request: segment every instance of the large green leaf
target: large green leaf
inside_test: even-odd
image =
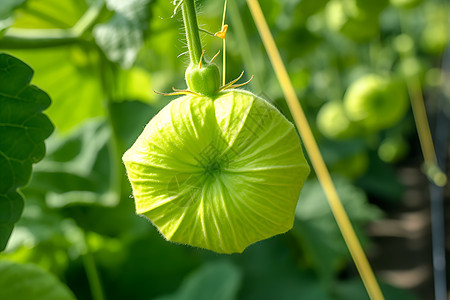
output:
[[[67,0],[63,1],[57,0],[26,0],[26,5],[22,5],[17,11],[17,16],[12,27],[17,28],[30,28],[34,29],[53,28],[71,28],[79,20],[88,7],[85,1],[75,0]]]
[[[7,300],[27,300],[31,299],[36,300],[74,300],[75,298],[71,291],[67,287],[57,280],[54,276],[37,266],[30,264],[26,264],[22,265],[7,261],[0,261],[0,290],[0,299]]]
[[[115,12],[114,16],[108,21],[95,27],[93,33],[97,43],[103,50],[108,58],[112,61],[119,63],[124,68],[130,68],[133,64],[137,57],[139,50],[143,43],[143,35],[144,31],[148,26],[147,22],[148,12],[148,5],[151,0],[131,0],[127,1],[113,0],[106,0],[107,8]]]
[[[169,296],[158,297],[157,300],[189,300],[193,299],[200,300],[208,300],[212,299],[221,300],[231,300],[236,299],[236,295],[241,281],[241,275],[239,269],[232,264],[226,261],[221,261],[204,265],[200,270],[190,275],[187,279],[181,286],[177,293]]]
[[[22,196],[16,190],[27,183],[31,175],[32,165],[42,159],[45,154],[45,147],[44,140],[53,132],[53,126],[49,119],[41,112],[49,106],[51,101],[48,95],[37,87],[30,84],[33,73],[32,69],[20,60],[5,54],[0,54],[0,178],[0,250],[4,250],[14,224],[21,215],[24,203]]]
[[[104,100],[104,96],[100,81],[99,54],[94,50],[89,48],[76,45],[70,46],[28,50],[19,50],[11,51],[12,54],[28,62],[35,69],[36,73],[35,82],[52,96],[53,104],[48,111],[48,114],[54,123],[56,128],[61,132],[67,132],[86,119],[104,115],[105,111],[103,104]]]
[[[85,123],[69,136],[62,137],[55,134],[48,141],[48,153],[46,158],[37,165],[30,184],[24,192],[29,193],[40,193],[44,196],[49,207],[58,208],[76,204],[88,205],[92,204],[110,206],[117,204],[118,196],[110,191],[110,170],[107,146],[110,136],[110,129],[101,120],[93,120]]]
[[[306,258],[320,274],[326,278],[331,278],[344,264],[348,258],[348,251],[330,208],[322,188],[318,182],[310,180],[305,185],[302,191],[299,203],[296,210],[296,221],[293,233],[298,237]],[[358,233],[362,233],[362,226],[369,221],[377,219],[381,216],[381,211],[376,207],[369,204],[363,191],[357,188],[344,179],[338,177],[335,181],[337,191],[353,225]]]
[[[4,29],[12,25],[13,21],[12,15],[14,10],[15,9],[24,3],[27,0],[3,0],[1,5],[0,8],[0,32]]]
[[[84,43],[75,45],[54,47],[50,48],[26,50],[10,50],[11,54],[29,63],[36,72],[35,83],[45,90],[52,96],[53,104],[47,112],[57,128],[61,131],[68,131],[85,119],[103,115],[104,111],[103,103],[104,97],[100,79],[99,52]],[[29,29],[65,29],[72,28],[89,8],[85,1],[73,0],[28,0],[17,12],[12,28]]]
[[[110,178],[117,175],[112,173],[108,144],[111,138],[111,128],[106,126],[105,122],[99,119],[93,119],[84,122],[68,136],[63,136],[55,133],[47,142],[47,157],[36,166],[31,182],[24,193],[30,195],[37,193],[44,198],[49,207],[58,208],[76,204],[89,205],[113,206],[117,204],[118,196],[111,191],[117,187],[111,186]],[[125,148],[130,146],[136,140],[142,129],[157,112],[155,107],[139,101],[124,101],[110,104],[110,108],[114,129],[116,133],[116,143]]]

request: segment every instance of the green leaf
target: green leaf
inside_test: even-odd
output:
[[[53,132],[53,126],[49,119],[42,113],[52,102],[46,93],[30,83],[34,71],[23,62],[11,56],[4,54],[0,54],[0,171],[0,214],[0,250],[4,249],[14,225],[21,215],[24,203],[22,196],[17,192],[18,188],[26,184],[31,176],[32,164],[37,162],[45,156],[45,147],[44,140]]]
[[[144,30],[148,27],[147,20],[148,5],[151,0],[132,0],[128,1],[110,0],[106,1],[108,9],[115,12],[114,16],[108,21],[98,25],[94,28],[93,33],[97,44],[102,48],[106,55],[110,60],[118,63],[124,68],[130,68],[136,60],[139,50],[143,43],[143,38]]]
[[[54,28],[71,28],[77,22],[87,9],[88,7],[85,1],[73,0],[67,0],[63,1],[55,0],[26,0],[26,4],[19,8],[17,12],[17,17],[12,27],[19,28],[31,28],[35,29]]]
[[[96,50],[76,45],[65,47],[59,47],[40,49],[11,51],[11,53],[32,65],[36,73],[35,82],[52,96],[53,103],[47,113],[52,120],[59,131],[64,133],[69,131],[86,119],[104,115],[105,111],[103,103],[105,97],[102,88],[100,80],[99,54]]]
[[[0,284],[0,299],[7,300],[27,300],[31,299],[36,300],[74,300],[75,298],[71,291],[66,286],[60,282],[51,274],[35,265],[27,264],[22,265],[7,261],[0,261]]]
[[[14,10],[20,6],[25,3],[26,0],[3,0],[1,5],[0,8],[0,32],[4,29],[8,27],[13,24],[13,19],[12,15]]]
[[[331,278],[337,270],[341,269],[348,257],[348,251],[344,242],[341,234],[331,211],[322,188],[318,182],[310,180],[305,185],[301,193],[301,197],[296,210],[296,222],[293,232],[299,240],[307,259],[319,272],[324,278]],[[381,211],[376,207],[369,204],[363,191],[350,184],[348,181],[338,177],[335,181],[336,188],[343,204],[356,231],[360,233],[364,224],[371,220],[375,220],[381,216]]]
[[[110,129],[101,120],[93,120],[84,124],[69,137],[52,136],[48,142],[48,155],[36,168],[29,186],[25,192],[39,192],[44,194],[48,207],[59,208],[71,205],[88,205],[115,206],[119,200],[117,195],[110,191],[110,179],[109,157],[107,149],[107,145],[110,139]]]
[[[229,262],[225,261],[221,261],[217,262],[211,263],[205,265],[199,270],[189,276],[181,286],[177,293],[169,296],[158,297],[157,300],[189,300],[193,299],[200,300],[208,300],[212,299],[221,300],[231,300],[236,299],[236,295],[241,282],[241,275],[238,268]]]

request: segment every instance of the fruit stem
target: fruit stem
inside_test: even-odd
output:
[[[202,47],[199,34],[197,18],[195,4],[194,0],[183,0],[182,11],[183,19],[186,33],[186,37],[190,56],[191,64],[198,65],[200,62],[202,54]]]

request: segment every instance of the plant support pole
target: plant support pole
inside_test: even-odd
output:
[[[447,299],[446,253],[445,219],[444,188],[432,182],[429,183],[431,218],[432,246],[434,285],[435,300],[443,300]],[[435,131],[435,150],[437,166],[442,166],[445,172],[445,159],[448,146],[449,137],[450,132],[449,128],[450,122],[449,117],[446,111],[448,112],[450,95],[444,91],[439,97],[440,105],[437,106],[445,109],[439,109],[436,114]],[[450,45],[444,53],[442,71],[444,82],[450,75]],[[447,87],[441,85],[443,90]],[[447,106],[447,111],[444,107]]]

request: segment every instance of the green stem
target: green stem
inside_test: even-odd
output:
[[[198,65],[200,62],[200,58],[202,54],[202,48],[199,33],[197,18],[194,0],[185,0],[182,7],[182,11],[183,19],[185,27],[186,35],[190,56],[191,64]]]
[[[99,49],[99,52],[102,57],[100,66],[102,87],[105,97],[104,102],[105,100],[106,115],[108,124],[111,131],[111,137],[108,146],[111,171],[109,180],[110,182],[110,189],[120,200],[122,197],[122,185],[123,175],[125,172],[122,161],[121,156],[124,151],[124,146],[120,141],[117,125],[119,123],[115,121],[112,109],[115,97],[113,92],[116,85],[115,65],[110,62]]]
[[[77,43],[82,41],[81,36],[96,23],[104,6],[104,0],[96,0],[90,5],[88,9],[75,25],[71,28],[67,29],[29,29],[11,28],[7,30],[5,34],[0,40],[0,48],[5,49],[31,49],[51,47]]]
[[[82,260],[86,273],[89,285],[91,290],[93,300],[105,300],[100,279],[94,258],[90,248],[89,243],[86,237],[86,233],[83,228],[83,235],[86,248],[86,253],[82,256]]]
[[[85,248],[86,253],[81,255],[82,262],[85,269],[88,282],[91,292],[93,300],[105,300],[100,278],[95,261],[94,257],[87,238],[87,233],[85,217],[82,210],[78,207],[74,209],[76,220],[82,232],[83,240]]]
[[[253,87],[259,92],[263,91],[263,85],[261,82],[261,74],[264,74],[263,65],[262,63],[258,68],[255,62],[255,52],[250,45],[246,34],[244,25],[242,21],[239,9],[235,0],[229,0],[228,7],[230,11],[230,15],[232,23],[235,29],[234,32],[239,42],[237,44],[242,55],[244,59],[244,63],[248,70],[250,74],[255,75],[260,75],[255,77],[252,83]]]
[[[0,48],[5,49],[30,49],[43,48],[78,43],[80,40],[71,29],[17,29],[13,28],[8,30],[4,37],[0,39]]]

